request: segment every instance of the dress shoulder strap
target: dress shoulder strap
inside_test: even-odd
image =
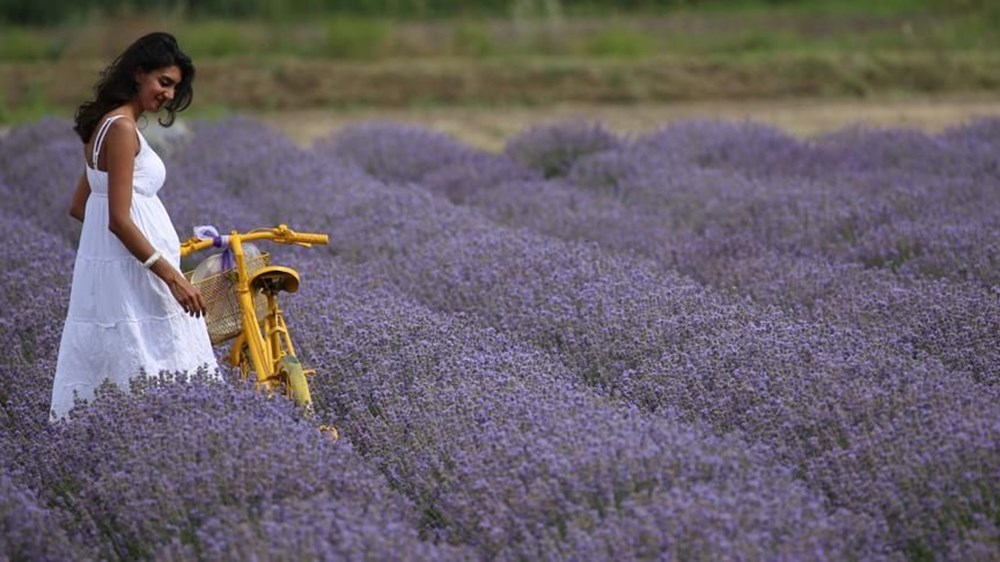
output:
[[[104,121],[99,129],[93,146],[92,163],[95,170],[98,168],[98,157],[102,143],[112,123],[124,115],[114,115]]]

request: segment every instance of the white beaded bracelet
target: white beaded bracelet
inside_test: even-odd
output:
[[[157,250],[142,264],[144,268],[149,269],[162,257],[162,251]]]

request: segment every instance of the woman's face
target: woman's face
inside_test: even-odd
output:
[[[176,88],[183,76],[180,69],[176,64],[148,72],[138,71],[136,75],[138,89],[136,97],[142,110],[155,113],[166,103],[173,99]]]

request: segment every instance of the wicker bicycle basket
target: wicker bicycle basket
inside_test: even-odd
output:
[[[235,269],[229,269],[192,283],[200,292],[205,309],[205,318],[212,345],[218,345],[237,336],[242,330],[241,312],[236,291],[237,274]],[[246,264],[248,275],[252,275],[258,270],[266,266],[269,261],[269,254],[263,251],[261,254],[247,259]],[[257,317],[262,322],[267,312],[267,298],[260,292],[254,295],[254,304]],[[189,281],[194,271],[190,271],[186,273]]]

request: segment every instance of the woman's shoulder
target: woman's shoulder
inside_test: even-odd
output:
[[[113,127],[119,130],[127,129],[126,124],[122,122],[132,121],[132,128],[135,128],[135,122],[128,115],[121,113],[120,108],[107,112],[98,119],[90,136],[84,144],[89,146],[102,132],[105,136],[110,132]]]
[[[109,113],[103,121],[113,120],[107,126],[107,130],[106,135],[108,140],[117,139],[135,139],[138,143],[137,134],[138,128],[136,123],[130,116],[114,113]]]
[[[111,122],[107,124],[109,131],[113,129],[122,130],[137,130],[137,123],[128,115],[123,114],[116,111],[112,111],[104,115],[99,123]]]

